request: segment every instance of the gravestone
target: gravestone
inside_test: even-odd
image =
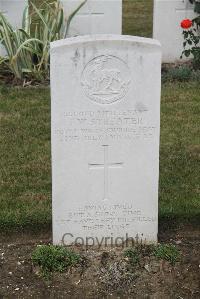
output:
[[[53,195],[53,244],[70,244],[79,241],[82,245],[90,239],[90,244],[115,244],[128,238],[138,238],[144,242],[157,242],[158,210],[159,137],[160,100],[161,54],[159,43],[155,40],[137,37],[114,35],[96,35],[70,38],[52,43],[51,48],[51,87],[52,109],[52,173]]]
[[[27,1],[25,0],[0,0],[0,11],[6,16],[8,20],[11,24],[13,26],[16,28],[21,27],[22,23],[23,12],[27,3]],[[3,46],[0,45],[0,56],[4,56],[6,53],[3,47]]]
[[[182,33],[183,29],[181,28],[180,24],[182,20],[187,18],[191,19],[195,18],[194,7],[188,0],[154,0],[154,12],[153,33],[153,37],[161,42],[162,50],[162,61],[166,63],[171,62],[175,62],[180,60],[180,57],[183,50],[183,38]]]
[[[122,30],[122,0],[87,0],[87,1],[77,14],[71,23],[69,31],[70,35],[99,34],[121,34]],[[66,16],[69,16],[84,0],[62,0],[63,7],[65,12]]]

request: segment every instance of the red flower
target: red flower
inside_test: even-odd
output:
[[[192,25],[192,21],[189,19],[184,19],[183,21],[182,19],[181,26],[183,29],[189,29]]]

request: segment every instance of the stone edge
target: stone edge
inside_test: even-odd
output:
[[[51,42],[51,50],[65,46],[70,46],[82,43],[92,42],[99,41],[105,42],[108,41],[114,41],[112,42],[119,41],[124,41],[137,44],[138,43],[149,46],[153,46],[161,49],[161,45],[159,41],[155,39],[135,36],[123,35],[111,35],[103,34],[99,34],[97,35],[87,35],[74,37],[63,39],[57,41]]]

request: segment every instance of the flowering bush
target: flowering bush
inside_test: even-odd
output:
[[[181,58],[184,56],[188,58],[191,54],[193,57],[193,64],[195,68],[200,68],[200,15],[193,19],[194,20],[186,19],[182,20],[181,24],[180,24],[183,29],[183,35],[184,39],[183,46],[184,49],[182,53]],[[190,2],[194,3],[198,3],[200,6],[200,0],[191,0]],[[195,11],[197,11],[197,6],[195,6]]]

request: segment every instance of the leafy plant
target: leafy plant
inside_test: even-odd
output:
[[[194,4],[194,11],[198,13],[200,13],[200,0],[189,0],[190,2],[190,3]]]
[[[54,272],[63,272],[68,269],[68,268],[76,265],[81,260],[80,255],[62,246],[47,245],[43,245],[37,247],[32,254],[32,260],[34,265],[40,267],[42,276],[48,278],[51,273]]]
[[[13,28],[4,15],[0,11],[0,38],[1,42],[5,48],[7,53],[7,57],[1,58],[0,63],[5,63],[9,68],[13,74],[15,74],[16,78],[21,78],[23,73],[28,72],[32,70],[32,58],[33,46],[33,42],[35,42],[35,45],[40,42],[35,39],[31,38],[30,34],[27,27],[26,29],[27,24],[24,24],[24,28],[18,30],[14,30]],[[24,12],[24,16],[23,23],[28,16],[28,9],[26,8]]]
[[[128,258],[131,264],[134,265],[138,264],[139,263],[139,259],[140,257],[138,248],[137,247],[135,248],[130,248],[126,250],[125,249],[124,256],[124,257]]]
[[[162,80],[163,82],[170,81],[178,81],[182,82],[187,81],[191,79],[193,79],[193,74],[194,72],[191,67],[184,65],[176,67],[171,67],[164,72],[162,74]]]
[[[32,78],[42,80],[49,78],[50,42],[61,39],[66,38],[68,34],[71,22],[74,17],[87,0],[85,0],[77,7],[75,11],[71,13],[67,20],[64,15],[64,11],[59,1],[50,3],[44,2],[38,7],[34,3],[30,2],[24,10],[22,24],[22,28],[14,29],[2,12],[0,12],[0,42],[5,48],[7,55],[0,58],[0,64],[4,64],[8,67],[15,78],[20,79]]]
[[[174,245],[162,244],[157,245],[159,246],[155,246],[154,251],[154,256],[160,259],[166,260],[170,262],[173,265],[178,261],[180,257],[180,253]]]

